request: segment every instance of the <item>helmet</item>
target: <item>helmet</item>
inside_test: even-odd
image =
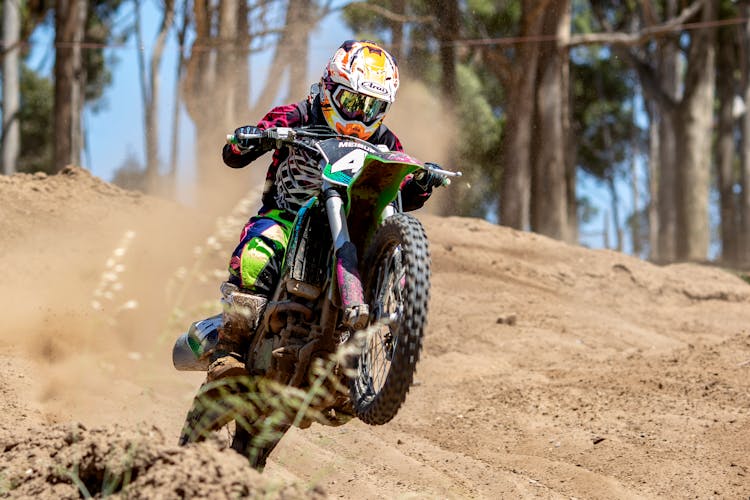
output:
[[[327,65],[322,78],[320,95],[322,111],[329,126],[338,133],[368,139],[381,124],[396,95],[399,84],[398,69],[394,58],[385,50],[373,42],[348,40],[342,44]]]

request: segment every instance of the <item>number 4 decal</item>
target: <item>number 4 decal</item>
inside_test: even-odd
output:
[[[334,173],[347,170],[351,171],[353,173],[358,171],[362,166],[367,153],[364,149],[355,149],[350,152],[331,165],[331,172]]]

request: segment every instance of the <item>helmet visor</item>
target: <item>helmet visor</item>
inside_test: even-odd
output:
[[[354,92],[343,87],[339,87],[333,95],[333,99],[336,105],[343,117],[349,120],[356,120],[367,124],[373,122],[384,114],[388,107],[388,102],[374,97]]]

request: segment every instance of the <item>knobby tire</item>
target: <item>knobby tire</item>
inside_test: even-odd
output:
[[[430,260],[428,242],[423,226],[416,218],[407,214],[396,214],[385,221],[377,231],[366,253],[364,261],[366,297],[372,314],[369,330],[376,329],[382,331],[373,335],[378,336],[386,329],[385,336],[392,339],[375,346],[372,342],[365,342],[359,355],[354,362],[355,376],[350,379],[350,394],[356,416],[367,424],[374,425],[385,424],[395,416],[402,405],[411,386],[422,346],[423,334],[427,319],[430,283]],[[371,364],[378,348],[382,354],[390,353],[390,364],[381,387],[375,387],[378,368]],[[396,305],[397,312],[383,310],[384,292],[392,292],[391,306]],[[377,327],[378,322],[387,322],[391,319],[388,327]],[[383,289],[390,286],[390,290]]]

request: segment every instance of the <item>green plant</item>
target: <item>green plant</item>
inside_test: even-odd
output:
[[[220,380],[203,385],[196,396],[183,429],[181,442],[185,443],[206,439],[212,432],[234,421],[237,428],[247,432],[251,440],[246,450],[250,462],[254,464],[258,453],[277,442],[290,426],[305,428],[314,423],[339,425],[351,419],[351,415],[332,414],[321,410],[334,405],[339,397],[348,394],[348,389],[342,382],[342,376],[351,377],[357,375],[347,369],[350,358],[358,356],[361,348],[385,323],[378,323],[356,333],[347,341],[342,343],[334,354],[327,359],[319,358],[313,361],[309,388],[304,390],[259,377],[240,377]]]
[[[0,472],[0,496],[4,496],[8,494],[12,490],[15,488],[10,478],[7,477],[4,473]]]

